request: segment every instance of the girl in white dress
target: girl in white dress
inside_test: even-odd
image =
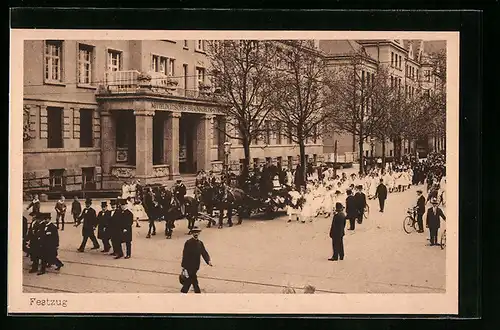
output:
[[[128,197],[128,186],[127,182],[124,182],[122,185],[122,194],[121,198],[124,199],[128,199],[129,195]]]
[[[311,189],[310,191],[309,187],[304,195],[305,202],[302,209],[301,214],[301,223],[305,223],[308,218],[312,223],[312,217],[314,216],[313,211],[313,202],[314,198]]]
[[[143,206],[140,201],[135,201],[134,205],[133,206],[132,212],[134,216],[134,220],[136,224],[136,227],[140,227],[139,222],[140,219],[147,219],[147,216],[143,207]]]
[[[377,188],[377,184],[379,181],[378,176],[374,175],[372,175],[370,182],[370,186],[368,191],[369,197],[373,199],[375,196]]]

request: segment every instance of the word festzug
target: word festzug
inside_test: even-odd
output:
[[[36,305],[37,306],[56,306],[67,307],[67,300],[57,299],[44,299],[30,298],[30,306]]]

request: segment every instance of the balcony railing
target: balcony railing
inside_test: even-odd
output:
[[[153,92],[168,95],[200,99],[215,99],[214,91],[210,86],[195,90],[182,88],[178,86],[179,82],[178,79],[164,75],[163,73],[157,72],[150,72],[142,73],[136,70],[130,70],[126,71],[106,71],[104,84],[101,88],[101,93],[107,93],[111,94],[118,93],[136,93],[139,91],[149,90]]]

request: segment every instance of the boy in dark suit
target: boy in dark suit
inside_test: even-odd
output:
[[[425,212],[425,207],[426,201],[424,196],[423,195],[422,190],[417,190],[417,196],[418,196],[416,208],[417,214],[418,231],[419,233],[423,233],[424,232],[423,225],[423,216]]]
[[[335,214],[333,218],[332,223],[330,230],[329,236],[332,240],[333,256],[327,260],[336,261],[340,258],[340,260],[344,260],[344,252],[343,237],[345,233],[344,228],[345,228],[346,218],[345,214],[343,212],[344,206],[340,203],[336,203],[335,210]]]

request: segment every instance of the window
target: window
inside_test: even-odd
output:
[[[47,124],[48,138],[47,143],[48,148],[63,148],[63,108],[57,108],[47,107]]]
[[[395,59],[394,63],[394,67],[396,67],[397,69],[398,65],[398,55],[396,54],[394,54]]]
[[[203,40],[196,40],[196,50],[199,51],[204,52],[205,50],[205,41]]]
[[[62,41],[46,41],[45,46],[45,80],[51,82],[62,82]]]
[[[293,158],[292,156],[288,156],[287,158],[288,162],[288,168],[291,170],[293,166]]]
[[[184,84],[184,88],[185,90],[188,89],[188,66],[187,64],[183,64],[183,72]]]
[[[316,125],[313,129],[313,141],[316,145],[318,138],[318,128]]]
[[[317,162],[317,155],[315,154],[313,154],[313,164],[316,164]]]
[[[212,128],[213,132],[213,145],[216,146],[219,144],[219,120],[216,116],[213,120],[213,124]]]
[[[158,72],[167,75],[167,65],[168,59],[165,57],[157,55],[152,55],[151,64],[151,70],[154,72]]]
[[[168,76],[174,76],[175,74],[175,60],[173,59],[169,59],[168,64]]]
[[[257,168],[259,165],[259,158],[253,158],[253,164],[254,168]]]
[[[86,168],[82,168],[82,185],[83,189],[95,189],[95,167],[84,167]]]
[[[196,68],[197,86],[199,89],[200,85],[204,84],[205,80],[205,69],[203,68]]]
[[[107,66],[107,70],[110,71],[120,71],[122,67],[122,53],[119,51],[112,50],[108,50]]]
[[[92,71],[93,59],[94,47],[86,45],[80,44],[79,45],[78,68],[78,83],[83,84],[90,85],[92,82]]]
[[[276,143],[279,145],[283,144],[282,143],[282,127],[281,122],[276,122]]]
[[[361,80],[362,85],[362,89],[366,88],[365,87],[365,71],[362,71]]]
[[[267,146],[268,145],[270,144],[270,137],[271,133],[270,128],[270,122],[267,120],[264,125],[265,125],[265,131],[264,142]]]
[[[394,54],[395,53],[391,52],[391,67],[394,67]]]
[[[292,132],[293,128],[291,125],[289,125],[287,131],[287,144],[292,144],[293,142],[292,136],[293,130]]]
[[[64,174],[65,170],[63,169],[50,169],[49,172],[49,180],[50,188],[51,190],[64,191],[65,189],[65,178]]]
[[[265,158],[266,164],[269,164],[269,166],[272,162],[272,158],[271,157],[267,157]]]
[[[369,151],[367,150],[365,150],[365,156],[368,157],[369,155]]]
[[[278,163],[281,167],[282,165],[282,157],[280,156],[278,157],[277,158],[277,165]]]
[[[259,142],[259,134],[255,132],[258,125],[258,124],[257,120],[253,120],[251,124],[252,129],[253,133],[253,142],[254,144],[258,144]]]
[[[392,158],[393,154],[393,150],[389,150],[389,154]]]
[[[399,57],[399,69],[402,69],[402,58],[400,54]]]
[[[431,74],[430,70],[425,70],[424,73],[425,81],[430,82],[431,80]]]
[[[391,75],[391,88],[395,87],[394,86],[394,79]]]
[[[89,147],[93,147],[93,115],[94,111],[91,109],[80,109],[80,148]]]
[[[188,49],[188,40],[184,40],[184,46],[183,47],[187,49]]]

